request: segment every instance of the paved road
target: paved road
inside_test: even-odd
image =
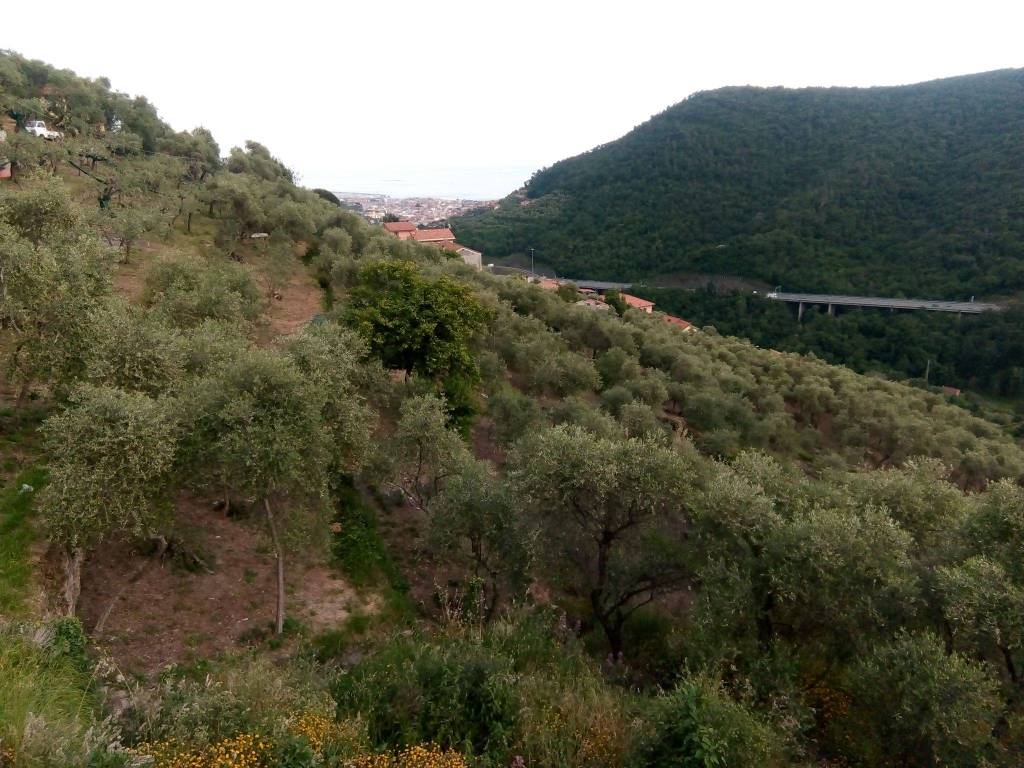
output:
[[[998,311],[1002,309],[1001,305],[992,303],[925,300],[858,296],[814,294],[771,292],[763,295],[768,299],[794,303],[841,306],[871,307],[880,308],[933,311],[955,313],[978,314],[989,311]]]

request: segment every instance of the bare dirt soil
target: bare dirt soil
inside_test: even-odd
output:
[[[183,497],[176,512],[189,545],[207,561],[212,572],[187,570],[174,562],[143,555],[128,545],[114,546],[93,553],[84,566],[79,613],[87,632],[92,633],[117,591],[148,561],[148,566],[138,580],[128,584],[94,641],[106,650],[125,672],[150,677],[169,665],[207,658],[243,645],[268,631],[273,621],[275,602],[275,561],[259,518],[238,520],[213,509],[209,501]],[[372,611],[341,577],[323,564],[305,561],[293,554],[287,562],[287,615],[298,620],[310,633],[338,627],[353,611]]]
[[[289,335],[295,333],[315,316],[323,311],[323,292],[305,268],[298,268],[291,276],[278,295],[271,298],[265,313],[265,324],[261,323],[259,334],[261,342],[268,342],[279,336]]]

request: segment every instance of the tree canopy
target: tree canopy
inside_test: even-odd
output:
[[[698,93],[661,113],[621,138],[537,172],[523,190],[507,197],[497,208],[452,220],[458,240],[498,258],[535,249],[537,260],[575,278],[622,280],[672,273],[739,275],[810,292],[964,298],[1024,290],[1024,226],[1018,209],[1024,183],[1014,169],[1024,149],[1024,70],[1016,69],[887,88],[727,88]]]

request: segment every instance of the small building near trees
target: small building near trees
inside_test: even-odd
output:
[[[457,243],[453,232],[448,228],[420,229],[410,221],[384,222],[384,229],[401,240],[411,240],[440,248],[446,251],[458,255],[465,263],[478,269],[482,269],[482,253]]]

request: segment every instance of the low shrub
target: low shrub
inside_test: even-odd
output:
[[[719,682],[701,674],[683,679],[674,690],[656,699],[651,708],[648,734],[638,753],[637,768],[717,768],[739,766],[772,766],[781,764],[783,750],[778,738],[768,725],[741,703],[731,698]]]

